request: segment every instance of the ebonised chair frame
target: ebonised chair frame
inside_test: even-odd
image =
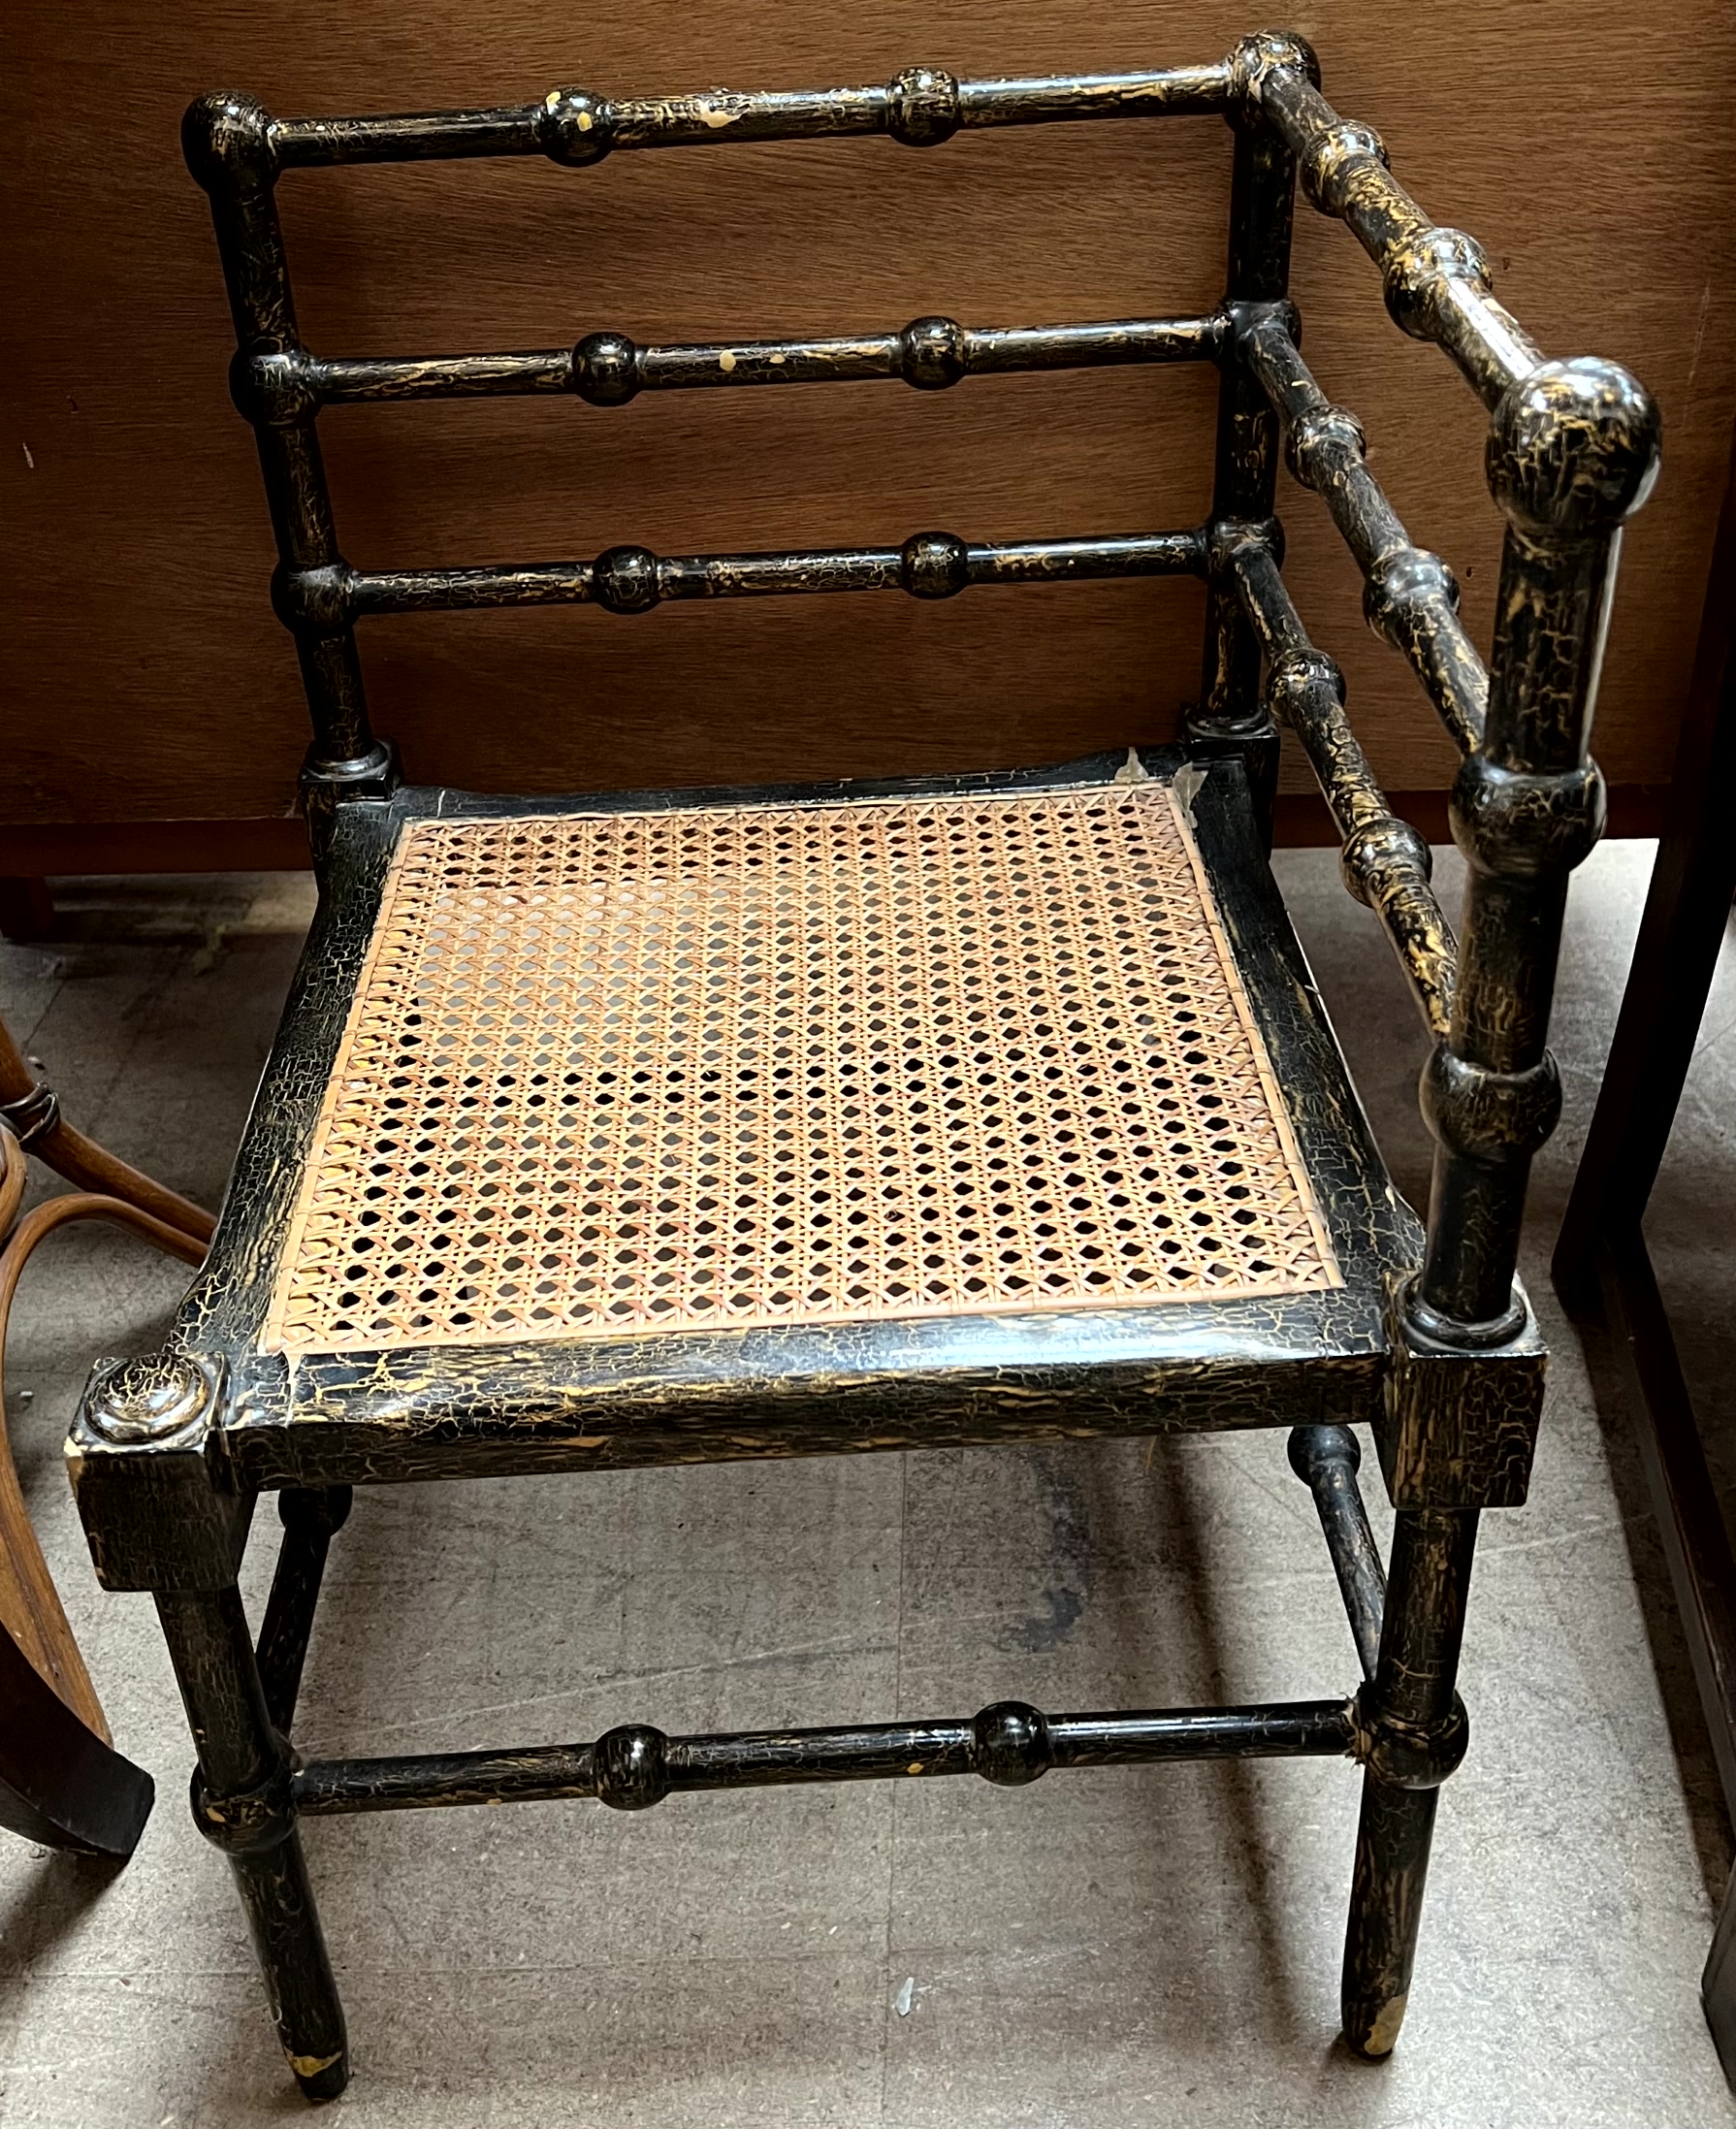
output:
[[[349,2075],[345,2032],[297,1833],[305,1814],[563,1795],[639,1810],[675,1789],[967,1772],[1020,1785],[1051,1768],[1232,1755],[1350,1755],[1366,1774],[1342,1989],[1345,2035],[1366,2055],[1390,2050],[1405,2008],[1438,1788],[1464,1753],[1467,1720],[1454,1689],[1479,1511],[1525,1499],[1545,1356],[1515,1269],[1528,1167],[1559,1106],[1545,1036],[1567,875],[1601,831],[1602,783],[1586,751],[1622,525],[1656,475],[1658,419],[1641,386],[1609,362],[1547,360],[1493,297],[1486,258],[1468,236],[1433,225],[1389,174],[1379,137],[1333,111],[1305,44],[1266,32],[1212,65],[1137,74],[977,81],[914,67],[882,87],[618,100],[565,87],[523,108],[342,119],[280,119],[237,95],[195,103],[183,130],[189,165],[209,195],[239,341],[232,391],[255,430],[280,555],[273,602],[295,639],[315,728],[304,780],[331,942],[370,925],[380,853],[404,821],[466,801],[401,789],[394,748],[370,727],[353,627],[378,613],[567,602],[634,615],[669,599],[899,589],[918,598],[1054,578],[1193,574],[1208,587],[1203,687],[1179,754],[1129,756],[1130,774],[1186,775],[1220,829],[1217,888],[1232,909],[1278,910],[1265,868],[1281,717],[1306,751],[1342,837],[1345,882],[1382,919],[1434,1043],[1421,1096],[1437,1145],[1426,1239],[1358,1167],[1331,1216],[1368,1228],[1377,1272],[1339,1310],[1362,1328],[1333,1356],[1322,1308],[1276,1313],[1267,1342],[1226,1342],[1219,1361],[1118,1371],[1102,1315],[1044,1371],[1040,1420],[983,1419],[981,1384],[1019,1379],[1020,1363],[953,1377],[939,1432],[916,1423],[943,1390],[892,1370],[875,1326],[849,1346],[880,1406],[871,1443],[829,1380],[798,1440],[763,1385],[747,1438],[696,1425],[678,1444],[628,1412],[600,1450],[549,1424],[571,1389],[530,1348],[457,1391],[417,1371],[305,1366],[293,1395],[260,1370],[224,1309],[258,1267],[253,1194],[273,1190],[273,1124],[233,1181],[207,1279],[162,1353],[98,1367],[68,1444],[82,1515],[106,1585],[154,1592],[199,1748],[195,1821],[232,1860],[291,2068],[310,2098],[335,2095]],[[578,1746],[302,1765],[286,1742],[326,1550],[358,1480],[976,1439],[1294,1423],[1290,1457],[1316,1498],[1366,1675],[1356,1695],[1255,1707],[1054,1717],[1010,1702],[960,1721],[683,1738],[635,1723]],[[1227,119],[1235,138],[1227,297],[1209,316],[978,330],[939,316],[855,338],[649,347],[605,330],[550,352],[330,360],[300,341],[273,195],[282,173],[336,164],[539,154],[576,169],[627,150],[875,134],[926,149],[970,127],[1185,115]],[[477,568],[353,569],[338,550],[315,426],[324,406],[358,401],[565,393],[606,409],[646,391],[886,378],[928,391],[998,371],[1210,360],[1221,371],[1214,495],[1204,525],[1179,532],[981,543],[922,532],[896,547],[664,557],[619,545],[592,560]],[[1314,206],[1346,223],[1380,269],[1394,320],[1445,351],[1491,411],[1488,479],[1507,521],[1493,662],[1487,673],[1461,622],[1448,567],[1412,544],[1367,468],[1356,419],[1329,403],[1302,359],[1287,279],[1297,174]],[[1461,752],[1452,822],[1471,868],[1461,950],[1432,893],[1424,840],[1390,811],[1348,725],[1341,675],[1312,645],[1283,585],[1274,495],[1280,446],[1298,481],[1321,495],[1366,575],[1367,621],[1409,663]],[[1259,1010],[1302,1085],[1334,1057],[1315,1006],[1293,944],[1247,975]],[[287,1534],[257,1649],[235,1582],[255,1496],[276,1488]],[[311,957],[285,1018],[278,1085],[302,1089],[341,1010]],[[1354,1419],[1370,1419],[1398,1519],[1385,1589],[1355,1481]],[[961,777],[916,788],[972,792],[990,780]]]

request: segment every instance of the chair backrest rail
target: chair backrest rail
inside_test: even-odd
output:
[[[918,533],[898,546],[663,556],[632,544],[613,547],[592,562],[555,562],[477,567],[279,573],[275,595],[296,627],[346,625],[360,616],[534,605],[592,604],[619,614],[643,612],[661,602],[705,598],[898,590],[919,598],[944,599],[973,586],[1205,574],[1208,542],[1204,530],[972,544],[948,532]]]
[[[1481,744],[1488,702],[1488,671],[1458,616],[1459,586],[1440,557],[1415,546],[1366,462],[1364,431],[1353,412],[1329,401],[1299,352],[1290,323],[1277,306],[1251,309],[1236,334],[1236,349],[1261,385],[1282,425],[1287,464],[1297,482],[1321,497],[1365,575],[1365,615],[1374,632],[1404,656],[1462,753]]]
[[[370,162],[497,157],[539,153],[566,166],[587,167],[616,149],[724,145],[746,141],[796,141],[880,134],[907,145],[933,146],[963,130],[1017,125],[1223,113],[1234,99],[1233,65],[1226,61],[1200,67],[1122,73],[960,80],[942,69],[909,66],[885,83],[799,91],[736,91],[721,88],[667,97],[613,99],[571,87],[557,88],[537,102],[495,109],[272,121],[270,146],[278,168]]]
[[[237,360],[236,385],[245,412],[278,420],[299,419],[308,397],[315,405],[432,399],[570,394],[597,407],[627,404],[642,391],[900,380],[918,390],[945,390],[970,375],[1006,374],[1083,368],[1221,360],[1229,343],[1233,317],[1226,309],[1199,316],[979,329],[940,316],[919,317],[898,331],[821,338],[642,344],[616,331],[590,332],[569,348],[424,357],[321,358],[300,350],[264,352]]]

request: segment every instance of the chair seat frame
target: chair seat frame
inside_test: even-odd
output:
[[[231,391],[255,430],[279,550],[273,600],[295,639],[315,730],[303,777],[323,900],[207,1268],[162,1352],[96,1369],[68,1443],[80,1509],[104,1584],[153,1592],[199,1746],[195,1822],[232,1859],[290,2066],[309,2097],[332,2097],[348,2078],[347,2041],[297,1831],[303,1815],[557,1795],[643,1809],[675,1789],[972,1772],[1012,1785],[1058,1768],[1229,1756],[1349,1755],[1365,1771],[1341,2003],[1346,2039],[1368,2056],[1390,2050],[1405,2011],[1437,1794],[1468,1736],[1455,1683],[1479,1512],[1524,1501],[1542,1395],[1544,1352],[1515,1270],[1528,1167],[1559,1109],[1546,1028],[1568,874],[1602,829],[1602,783],[1586,751],[1622,527],[1656,477],[1658,417],[1642,387],[1611,362],[1547,360],[1496,300],[1477,244],[1432,224],[1391,176],[1378,136],[1333,111],[1302,41],[1262,32],[1215,65],[1134,74],[975,81],[912,67],[882,87],[617,100],[566,87],[525,107],[348,119],[280,119],[237,95],[196,103],[183,129],[189,166],[209,192],[238,335]],[[1342,1289],[1271,1301],[1078,1310],[1034,1324],[1016,1315],[632,1340],[305,1360],[292,1372],[257,1339],[300,1166],[398,834],[416,818],[691,805],[694,793],[510,801],[407,788],[368,716],[355,625],[376,615],[563,602],[636,616],[673,599],[897,590],[929,600],[986,585],[1186,573],[1207,587],[1203,686],[1178,750],[1130,750],[1127,771],[1186,786],[1206,869],[1347,1274]],[[631,1723],[587,1744],[301,1765],[287,1742],[326,1552],[359,1481],[1254,1425],[1290,1425],[1292,1464],[1314,1494],[1364,1673],[1355,1696],[1244,1707],[1050,1716],[1015,1701],[956,1721],[679,1738]],[[975,127],[1179,116],[1223,118],[1235,136],[1226,298],[1208,316],[977,328],[938,315],[851,338],[656,345],[595,330],[567,349],[410,358],[326,359],[300,340],[274,198],[283,172],[338,164],[536,154],[579,170],[615,151],[878,134],[924,150]],[[892,546],[668,557],[619,544],[587,561],[361,571],[338,549],[316,431],[326,405],[507,394],[564,395],[605,410],[646,392],[890,380],[932,391],[999,371],[1209,360],[1221,372],[1212,506],[1197,529],[986,543],[930,531]],[[1361,430],[1304,365],[1287,280],[1297,176],[1311,203],[1348,226],[1379,267],[1395,323],[1446,352],[1490,410],[1488,479],[1507,521],[1491,666],[1469,641],[1447,565],[1412,543],[1368,468]],[[1303,748],[1341,835],[1345,882],[1386,928],[1432,1043],[1421,1102],[1437,1146],[1427,1224],[1420,1228],[1386,1179],[1267,867],[1280,720]],[[1350,726],[1338,669],[1313,647],[1285,587],[1274,492],[1279,457],[1326,504],[1365,575],[1367,623],[1407,661],[1460,753],[1451,821],[1470,866],[1462,949],[1431,891],[1427,844],[1390,810]],[[235,1583],[256,1496],[276,1489],[286,1536],[257,1646]],[[1355,1479],[1354,1421],[1370,1421],[1398,1517],[1383,1575]],[[1013,791],[1112,777],[1116,758],[1061,770],[826,790]],[[717,804],[802,798],[785,791],[698,794]]]

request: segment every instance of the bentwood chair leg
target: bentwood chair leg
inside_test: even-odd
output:
[[[349,2080],[344,2021],[305,1866],[290,1795],[288,1746],[272,1725],[239,1590],[232,1586],[214,1591],[158,1593],[157,1605],[197,1745],[200,1765],[193,1784],[193,1812],[200,1829],[229,1855],[266,1982],[281,2045],[303,2092],[310,2099],[335,2099]]]
[[[1403,1510],[1397,1517],[1379,1665],[1373,1682],[1359,1694],[1359,1727],[1365,1736],[1366,1773],[1343,1970],[1341,2006],[1343,2034],[1356,2052],[1375,2058],[1391,2052],[1403,2020],[1417,1943],[1439,1786],[1463,1757],[1468,1730],[1456,1681],[1477,1525],[1476,1510]]]

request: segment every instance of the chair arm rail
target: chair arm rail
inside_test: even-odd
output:
[[[1372,127],[1343,118],[1323,95],[1298,54],[1249,68],[1247,94],[1294,152],[1303,192],[1319,211],[1342,220],[1382,271],[1386,307],[1403,332],[1440,346],[1489,406],[1495,407],[1510,388],[1542,363],[1542,352],[1494,295],[1489,262],[1480,244],[1463,231],[1437,226],[1390,174],[1385,145]]]
[[[1315,649],[1289,596],[1270,540],[1257,528],[1219,541],[1220,565],[1236,586],[1269,661],[1268,693],[1273,714],[1291,726],[1302,743],[1343,843],[1343,870],[1347,887],[1380,918],[1432,1036],[1443,1040],[1451,1023],[1457,966],[1457,941],[1430,883],[1431,858],[1427,844],[1417,830],[1392,813],[1346,717],[1343,677],[1334,662]]]
[[[1328,400],[1299,350],[1290,320],[1278,306],[1248,306],[1237,327],[1234,349],[1261,386],[1280,420],[1289,468],[1299,484],[1320,496],[1365,575],[1364,613],[1372,630],[1407,660],[1460,751],[1469,753],[1481,744],[1488,703],[1489,674],[1458,614],[1459,584],[1440,558],[1413,544],[1383,490],[1366,466],[1365,435],[1355,415]]]

